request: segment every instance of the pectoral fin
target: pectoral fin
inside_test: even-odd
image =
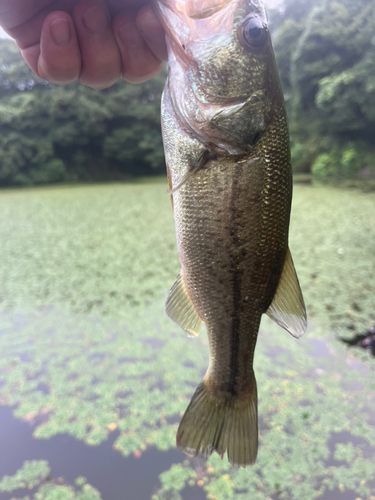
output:
[[[266,313],[270,318],[296,338],[301,337],[306,329],[307,323],[305,306],[300,286],[289,249],[288,249],[283,268],[282,274],[274,298]]]
[[[195,162],[192,163],[189,169],[182,178],[178,184],[174,187],[169,189],[168,192],[171,195],[178,190],[198,171],[206,166],[207,162],[215,157],[213,153],[209,149],[205,149]]]
[[[167,175],[169,190],[168,188],[168,192],[169,194],[172,189],[172,183],[170,170],[168,164],[166,164]],[[170,194],[170,198],[173,212],[174,212],[174,209],[173,196],[174,195]]]
[[[202,321],[196,312],[192,303],[191,302],[187,292],[181,271],[175,283],[171,289],[166,303],[165,310],[166,314],[176,323],[187,332],[189,336],[198,336],[199,334]]]

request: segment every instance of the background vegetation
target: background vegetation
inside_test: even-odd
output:
[[[164,163],[160,132],[160,97],[165,78],[165,71],[151,82],[139,86],[129,85],[121,81],[111,88],[100,92],[85,88],[76,83],[62,87],[54,86],[37,79],[27,67],[11,40],[0,40],[0,186],[27,185],[56,182],[95,181],[123,179],[133,175],[151,175],[164,172]],[[314,177],[323,181],[331,179],[375,178],[375,152],[373,140],[375,128],[375,4],[371,0],[286,0],[269,13],[274,37],[275,51],[288,108],[291,132],[293,165],[296,172],[313,173]]]
[[[370,0],[285,0],[281,9],[271,12],[275,51],[287,104],[291,132],[293,167],[298,172],[311,172],[319,179],[346,179],[358,176],[365,178],[375,178],[375,153],[373,140],[375,132],[375,67],[373,63],[375,56],[375,3]]]
[[[12,40],[0,40],[0,186],[19,185],[29,185],[54,182],[97,181],[123,179],[133,175],[148,175],[164,172],[164,159],[160,131],[160,98],[165,78],[165,73],[141,86],[129,85],[119,82],[109,89],[99,92],[75,83],[65,86],[55,86],[36,78],[23,61]]]

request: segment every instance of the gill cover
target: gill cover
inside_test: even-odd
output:
[[[273,82],[269,69],[272,64],[273,54],[268,32],[266,15],[263,5],[257,0],[158,0],[156,2],[166,33],[170,70],[168,80],[169,99],[183,130],[210,149],[218,148],[218,152],[224,154],[241,154],[247,151],[255,144],[266,128],[270,120],[274,90],[269,86]]]

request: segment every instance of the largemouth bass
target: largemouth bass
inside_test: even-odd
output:
[[[158,14],[165,28],[169,57],[169,73],[162,99],[162,132],[174,215],[181,272],[168,297],[165,312],[190,335],[198,335],[202,321],[206,324],[210,353],[209,366],[182,419],[177,434],[177,445],[189,455],[218,453],[222,457],[226,452],[230,463],[243,467],[255,462],[258,447],[257,388],[253,368],[253,359],[261,317],[264,312],[295,337],[300,337],[307,327],[304,302],[288,246],[288,232],[292,191],[289,140],[283,95],[276,66],[264,8],[260,0],[155,0]]]

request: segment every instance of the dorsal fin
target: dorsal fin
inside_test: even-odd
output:
[[[301,337],[306,329],[307,323],[305,306],[297,275],[295,270],[290,251],[288,248],[279,284],[273,300],[266,313],[270,318],[296,338]]]
[[[166,314],[176,323],[187,332],[189,336],[198,336],[199,334],[202,321],[196,312],[190,299],[182,276],[182,272],[180,272],[175,283],[171,289],[166,303],[165,310]]]

